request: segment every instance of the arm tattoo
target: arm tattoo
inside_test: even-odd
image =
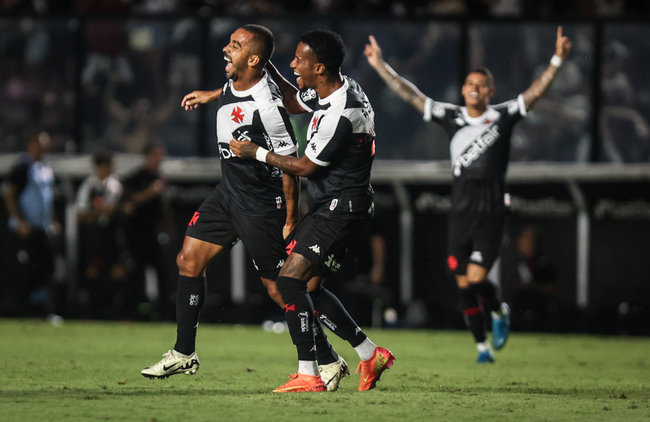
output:
[[[240,158],[245,159],[255,159],[256,155],[257,145],[253,143],[247,143],[243,145],[241,149]]]
[[[291,156],[284,156],[280,155],[270,152],[267,156],[266,160],[268,164],[270,164],[282,170],[291,174],[298,175],[302,175],[300,172],[301,169],[297,165],[299,158]],[[253,152],[253,157],[255,155]]]
[[[558,68],[552,65],[549,65],[539,78],[535,80],[531,86],[524,92],[523,96],[526,110],[530,110],[533,105],[539,98],[545,94],[556,75]]]

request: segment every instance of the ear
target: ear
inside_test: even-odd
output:
[[[249,67],[253,67],[257,66],[260,62],[260,57],[257,55],[251,55],[248,60],[248,65]]]
[[[491,88],[489,94],[488,93],[488,98],[492,98],[495,94],[495,88]]]
[[[322,63],[317,63],[314,68],[316,74],[321,75],[325,72],[326,68],[325,67]]]

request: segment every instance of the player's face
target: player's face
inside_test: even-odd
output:
[[[317,63],[309,45],[300,42],[296,49],[295,56],[290,65],[294,72],[299,89],[310,88],[316,88],[316,79],[318,75],[316,72]]]
[[[223,48],[224,58],[227,62],[225,69],[227,78],[235,81],[242,77],[248,67],[249,51],[247,47],[247,41],[251,39],[253,35],[247,31],[241,28],[239,28],[231,35],[229,43]]]
[[[474,72],[467,75],[465,82],[462,88],[462,93],[466,105],[479,108],[486,108],[489,101],[493,94],[493,88],[489,86],[488,78],[481,73]]]

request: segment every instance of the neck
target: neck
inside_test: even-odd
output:
[[[251,88],[257,84],[262,78],[262,72],[255,69],[249,69],[242,77],[233,82],[233,86],[235,90],[240,91],[245,91]]]
[[[481,105],[474,106],[468,105],[466,105],[467,112],[470,117],[480,117],[487,109],[487,104],[483,104]]]
[[[340,88],[344,85],[344,80],[341,74],[339,72],[336,76],[330,77],[323,77],[318,79],[317,86],[315,89],[319,96],[319,98],[324,99]]]

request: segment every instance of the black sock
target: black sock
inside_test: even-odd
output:
[[[497,289],[495,285],[488,280],[483,280],[482,282],[476,283],[471,284],[469,289],[475,292],[481,299],[483,303],[485,310],[489,312],[495,312],[499,310],[501,305],[500,301],[497,297]]]
[[[192,354],[195,350],[195,341],[199,318],[200,311],[206,296],[206,281],[205,277],[186,277],[179,274],[176,302],[177,341],[174,347],[176,351],[186,355]]]
[[[479,306],[479,303],[476,294],[469,288],[461,289],[460,288],[461,296],[460,304],[464,317],[466,325],[472,333],[477,343],[485,342],[486,338],[486,335],[483,312]]]
[[[285,304],[285,316],[291,337],[297,349],[299,360],[312,361],[317,361],[313,324],[314,326],[314,310],[313,305],[307,290],[307,283],[294,278],[281,276],[277,278],[276,283],[279,291]]]
[[[351,317],[337,297],[327,290],[323,288],[309,292],[312,299],[317,316],[323,326],[327,326],[331,331],[342,339],[349,342],[352,347],[355,347],[362,343],[367,337]]]
[[[322,326],[319,321],[318,318],[314,318],[314,327],[313,327],[315,339],[318,364],[321,365],[325,365],[333,363],[338,360],[338,356],[330,344]]]

